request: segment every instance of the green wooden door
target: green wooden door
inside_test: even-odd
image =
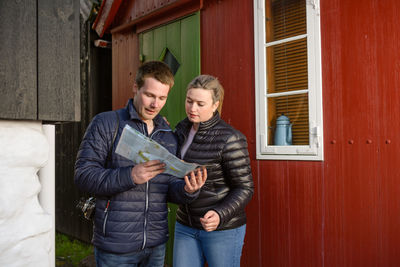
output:
[[[185,117],[184,103],[186,86],[194,77],[200,74],[200,34],[199,13],[195,14],[185,18],[143,33],[139,35],[141,59],[145,61],[154,60],[163,60],[166,52],[175,57],[179,64],[179,68],[175,74],[175,83],[170,93],[166,104],[161,113],[162,115],[166,116],[172,127]]]
[[[168,61],[169,65],[175,61],[174,67],[177,67],[175,75],[175,83],[169,94],[167,102],[160,114],[167,118],[172,128],[181,120],[186,116],[184,105],[187,84],[196,76],[200,74],[200,14],[195,14],[143,33],[139,35],[140,47],[140,54],[142,61],[159,60],[164,61]],[[177,206],[173,204],[169,204],[169,213],[168,217],[169,223],[170,238],[167,244],[166,263],[172,267],[173,232],[174,234],[175,216]]]

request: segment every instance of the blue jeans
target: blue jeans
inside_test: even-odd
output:
[[[209,232],[185,226],[177,222],[175,226],[175,232],[173,256],[173,267],[203,267],[205,262],[207,262],[209,267],[239,267],[246,228],[246,224],[237,228],[228,230],[216,231]]]
[[[95,247],[95,251],[94,251],[96,262],[96,267],[159,267],[163,267],[165,259],[165,250],[166,244],[164,244],[151,248],[146,248],[143,250],[136,252],[121,254],[110,253],[102,250]]]

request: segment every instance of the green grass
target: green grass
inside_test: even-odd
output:
[[[79,262],[86,257],[91,254],[93,254],[93,246],[79,241],[69,237],[66,235],[60,233],[56,233],[56,249],[55,247],[56,253],[56,266],[61,266],[65,265],[72,266],[78,266]]]

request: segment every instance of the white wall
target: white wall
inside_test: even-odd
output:
[[[49,158],[49,144],[43,130],[42,122],[0,120],[0,266],[52,266],[51,257],[53,243],[54,221],[51,215],[43,209],[39,202],[38,197],[41,187],[37,174],[39,169],[45,166]]]
[[[50,251],[48,255],[50,264],[50,266],[55,266],[55,125],[43,125],[43,132],[47,139],[49,146],[49,154],[48,158],[47,163],[44,167],[40,169],[38,173],[41,185],[41,190],[39,194],[39,202],[47,214],[51,214],[52,224],[52,228],[50,232],[51,247]]]

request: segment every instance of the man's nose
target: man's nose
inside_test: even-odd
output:
[[[156,108],[159,106],[160,101],[156,99],[154,99],[151,103],[151,107]]]

